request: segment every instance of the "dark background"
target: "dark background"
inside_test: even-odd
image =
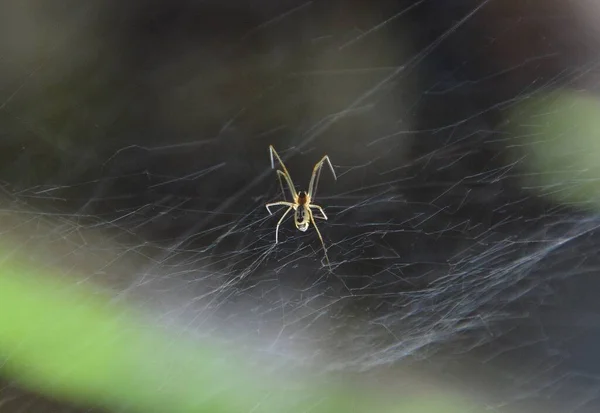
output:
[[[598,237],[593,214],[553,202],[523,187],[521,171],[514,167],[508,148],[513,142],[505,129],[516,106],[534,92],[565,88],[595,94],[599,35],[585,23],[585,5],[556,1],[246,1],[147,1],[119,2],[34,1],[0,5],[0,182],[7,213],[26,209],[55,229],[36,236],[42,242],[65,241],[82,254],[96,255],[106,245],[122,253],[117,261],[137,260],[139,271],[113,277],[107,275],[118,261],[88,275],[95,281],[154,301],[165,292],[186,301],[213,290],[205,302],[200,299],[179,315],[183,318],[209,310],[217,332],[236,335],[243,324],[247,340],[267,341],[283,307],[289,313],[287,345],[318,349],[329,369],[373,371],[405,363],[464,390],[484,390],[494,406],[554,406],[560,411],[596,411],[599,373]],[[281,226],[279,246],[273,248],[277,218],[268,216],[263,204],[280,198],[276,176],[269,163],[268,144],[276,146],[299,188],[307,185],[314,162],[329,153],[339,177],[335,184],[325,169],[317,198],[330,219],[319,223],[334,268],[331,275],[322,265],[323,252],[314,230],[298,233],[289,220]],[[10,411],[39,411],[48,403],[9,384],[2,391]],[[79,244],[70,238],[73,233],[92,234],[104,240]],[[135,281],[150,274],[154,282],[138,288]],[[63,255],[53,264],[67,266]]]

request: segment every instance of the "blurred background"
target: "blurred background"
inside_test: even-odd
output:
[[[600,217],[600,102],[597,95],[600,34],[597,28],[600,8],[594,1],[520,0],[245,1],[121,1],[23,0],[0,4],[0,255],[26,262],[38,278],[88,290],[78,305],[93,303],[101,290],[115,318],[130,311],[164,333],[165,342],[212,343],[241,354],[259,369],[276,375],[317,377],[353,385],[365,394],[448,394],[495,411],[597,412],[600,407],[600,280]],[[10,412],[130,411],[126,398],[106,406],[83,393],[47,391],[60,376],[83,361],[73,356],[46,376],[24,381],[22,373],[36,363],[26,358],[12,366],[21,339],[6,340],[7,323],[0,332],[0,410]],[[291,219],[284,221],[275,246],[275,227],[282,211],[270,216],[263,204],[284,199],[268,156],[271,143],[283,158],[298,189],[307,189],[314,163],[328,153],[339,177],[336,182],[325,168],[315,202],[323,207],[330,220],[318,222],[332,267],[325,266],[322,246],[312,226],[305,234],[296,230]],[[3,299],[0,308],[9,323],[30,323]],[[63,323],[51,317],[43,338],[54,341]],[[54,347],[44,346],[42,361],[55,360]],[[60,338],[74,343],[82,336],[74,329]],[[157,384],[175,380],[157,370]],[[107,340],[129,337],[117,328]],[[174,411],[167,396],[161,411]],[[83,315],[79,323],[97,331]]]

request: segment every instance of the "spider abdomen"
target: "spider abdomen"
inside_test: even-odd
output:
[[[310,213],[307,208],[306,203],[302,204],[298,203],[299,205],[294,214],[295,226],[301,231],[305,232],[308,228],[310,220]]]

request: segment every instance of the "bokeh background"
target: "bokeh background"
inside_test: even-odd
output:
[[[599,301],[600,109],[597,93],[600,8],[592,1],[520,0],[248,1],[26,1],[0,4],[0,194],[4,296],[0,296],[0,411],[251,411],[254,405],[239,391],[260,381],[237,373],[238,364],[279,384],[282,376],[349,386],[334,398],[331,411],[385,397],[406,411],[476,410],[590,412],[600,408],[600,308]],[[289,219],[280,227],[280,244],[274,245],[277,216],[269,216],[263,204],[282,198],[267,150],[271,143],[280,152],[298,188],[306,188],[314,163],[328,153],[339,176],[336,182],[324,169],[316,199],[330,219],[318,222],[333,267],[324,267],[323,250],[314,230],[299,233]],[[239,400],[239,405],[200,409],[201,402],[186,398],[212,392],[208,383],[220,383],[218,397]],[[317,390],[300,388],[283,398],[324,398]],[[226,357],[228,366],[208,368],[209,361]],[[202,350],[207,343],[228,355]],[[409,394],[415,405],[401,405]],[[203,374],[214,378],[197,384]]]

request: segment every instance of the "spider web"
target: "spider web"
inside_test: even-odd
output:
[[[575,305],[598,268],[598,216],[539,196],[553,187],[524,188],[523,158],[513,157],[514,137],[504,128],[512,110],[532,96],[560,87],[586,88],[585,78],[597,67],[593,58],[561,59],[561,42],[533,43],[503,59],[512,32],[548,31],[556,9],[535,3],[512,10],[492,1],[456,2],[437,11],[433,1],[389,2],[373,7],[354,5],[349,9],[312,3],[265,5],[250,19],[208,2],[187,4],[184,11],[148,3],[143,13],[131,5],[127,25],[120,26],[94,20],[96,7],[102,17],[114,12],[113,5],[81,7],[67,16],[55,11],[78,36],[60,36],[40,61],[8,65],[1,88],[3,228],[20,249],[36,251],[44,265],[59,268],[68,278],[111,287],[117,298],[139,304],[159,322],[204,337],[219,337],[272,358],[283,370],[309,366],[317,372],[387,374],[388,369],[418,374],[482,398],[498,409],[550,403],[560,411],[585,412],[598,406],[599,369],[584,369],[572,352],[592,357],[577,338],[597,328],[596,308]],[[317,221],[328,250],[331,272],[324,264],[322,247],[312,226],[305,234],[296,230],[289,214],[275,243],[275,226],[283,209],[270,217],[263,205],[282,198],[277,176],[270,166],[268,144],[276,146],[299,189],[306,190],[313,165],[328,153],[339,179],[320,173],[316,203],[323,207],[329,219]],[[228,30],[202,16],[220,13],[229,24]],[[118,47],[124,38],[133,54],[123,53]],[[81,19],[94,21],[93,29],[81,29]],[[65,70],[70,63],[77,68],[71,76]],[[431,27],[421,27],[433,15]],[[484,32],[490,41],[477,39]]]

